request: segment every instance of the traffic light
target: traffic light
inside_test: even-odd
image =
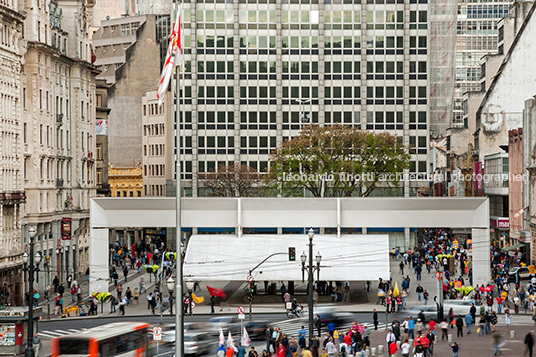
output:
[[[296,251],[295,247],[290,247],[288,248],[289,254],[289,261],[296,261]]]
[[[254,289],[255,287],[254,282],[250,282],[250,287],[249,291],[252,296],[254,293]]]

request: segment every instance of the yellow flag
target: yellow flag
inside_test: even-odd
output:
[[[401,295],[399,288],[398,289],[398,284],[399,283],[395,282],[395,286],[393,290],[393,295],[396,297],[400,296],[400,293]]]
[[[204,297],[200,296],[202,297],[197,297],[196,295],[192,293],[192,299],[196,304],[200,304],[203,303],[204,299]]]

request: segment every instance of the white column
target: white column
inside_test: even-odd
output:
[[[90,279],[89,288],[89,294],[92,294],[96,292],[108,292],[109,262],[109,255],[108,250],[109,242],[109,229],[105,228],[94,228],[92,227],[90,231],[90,245],[89,250],[90,254],[89,259]]]
[[[473,281],[473,286],[477,284],[480,285],[489,283],[490,277],[490,236],[489,229],[472,228],[472,259]]]
[[[406,252],[410,247],[410,241],[411,237],[410,232],[410,227],[404,227],[404,248]]]

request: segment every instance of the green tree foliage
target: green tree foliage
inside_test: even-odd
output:
[[[311,125],[303,129],[300,135],[282,143],[270,156],[270,168],[268,173],[265,177],[265,184],[271,187],[275,187],[286,192],[294,192],[301,188],[307,189],[315,197],[333,196],[337,197],[358,196],[367,197],[381,181],[383,185],[394,187],[398,186],[403,170],[408,168],[410,156],[407,149],[398,138],[387,133],[365,132],[349,126],[340,125],[326,126]]]

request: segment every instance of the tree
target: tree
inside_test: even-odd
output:
[[[245,197],[258,196],[262,188],[261,185],[261,175],[254,169],[246,165],[236,163],[233,165],[220,165],[216,172],[202,173],[197,174],[198,179],[202,181],[204,186],[211,190],[212,195],[220,197]]]
[[[384,182],[389,186],[398,186],[403,170],[408,168],[410,157],[405,146],[400,142],[398,138],[387,133],[365,132],[352,127],[343,125],[323,126],[312,125],[304,128],[298,136],[282,143],[270,156],[270,162],[269,171],[265,178],[267,184],[288,191],[304,188],[311,192],[313,196],[318,197],[330,196],[339,197],[351,196],[355,194],[364,197],[368,196],[377,186],[379,182]]]

